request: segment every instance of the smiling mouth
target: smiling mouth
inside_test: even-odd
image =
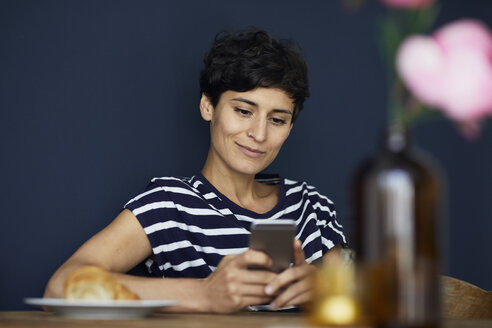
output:
[[[266,152],[244,146],[236,142],[236,144],[241,151],[246,155],[250,157],[254,157],[255,158],[263,155]]]

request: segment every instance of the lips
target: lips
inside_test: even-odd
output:
[[[237,143],[236,144],[241,152],[247,156],[249,157],[256,158],[262,156],[266,152],[251,148],[241,145]]]

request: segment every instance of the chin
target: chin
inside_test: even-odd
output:
[[[255,175],[263,170],[263,165],[255,165],[255,163],[252,163],[244,161],[239,162],[235,161],[237,163],[230,163],[230,168],[239,173],[249,175]]]
[[[263,170],[266,166],[261,165],[254,165],[250,163],[241,163],[238,165],[232,166],[234,170],[243,174],[248,175],[255,175]]]
[[[260,172],[261,172],[261,170],[255,169],[237,169],[236,171],[242,174],[249,175],[255,175]]]

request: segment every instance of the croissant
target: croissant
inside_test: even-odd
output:
[[[65,282],[64,291],[64,296],[67,299],[102,300],[138,300],[141,298],[131,291],[110,274],[109,272],[102,268],[97,266],[85,266],[80,268],[79,268],[70,273]]]

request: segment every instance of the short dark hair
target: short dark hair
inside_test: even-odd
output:
[[[208,97],[215,108],[223,92],[230,90],[240,92],[252,90],[258,87],[278,88],[284,91],[294,101],[294,111],[292,119],[292,124],[302,109],[304,101],[309,95],[307,66],[304,59],[300,54],[299,46],[293,40],[274,40],[266,31],[250,28],[236,32],[223,31],[218,33],[210,49],[204,58],[205,67],[200,74],[200,92]]]

